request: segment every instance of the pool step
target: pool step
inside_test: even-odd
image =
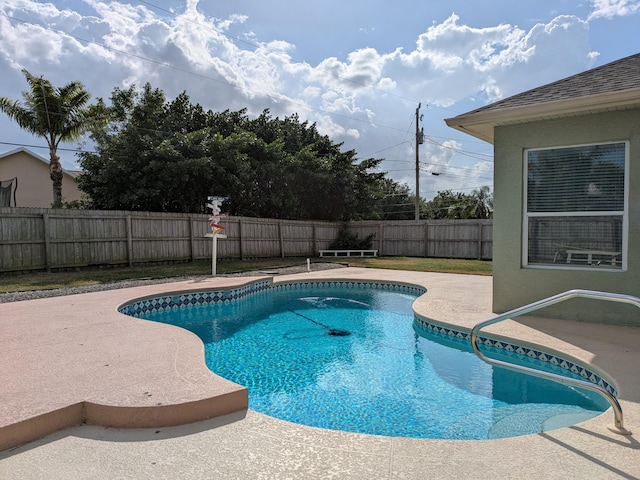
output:
[[[546,431],[570,426],[585,421],[601,414],[602,412],[587,410],[576,406],[541,404],[523,404],[504,407],[497,410],[505,414],[489,430],[487,438],[492,439],[503,438],[513,436],[515,432],[534,434]]]

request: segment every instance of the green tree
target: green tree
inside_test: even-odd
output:
[[[60,142],[72,142],[78,140],[87,130],[91,121],[96,120],[92,115],[92,109],[87,106],[90,96],[81,83],[77,81],[70,82],[62,87],[56,88],[50,82],[42,77],[34,76],[24,69],[22,71],[29,85],[29,90],[23,93],[24,103],[4,97],[0,97],[0,110],[7,114],[11,119],[16,121],[20,127],[38,137],[43,137],[48,144],[50,160],[49,167],[50,176],[53,186],[53,206],[59,208],[62,204],[62,187],[63,171],[57,151]]]
[[[207,195],[228,196],[225,210],[232,215],[295,219],[345,220],[375,218],[380,212],[378,205],[393,181],[375,171],[382,160],[372,159],[358,160],[355,151],[344,151],[327,137],[319,134],[315,125],[300,121],[297,115],[274,119],[267,109],[255,119],[249,119],[245,110],[217,112],[205,111],[198,105],[192,105],[185,92],[169,103],[162,92],[147,85],[140,91],[133,87],[126,90],[115,89],[104,112],[109,119],[108,126],[91,131],[97,152],[81,154],[81,164],[85,172],[79,179],[80,188],[92,198],[94,208],[194,212],[202,212]]]
[[[84,173],[78,177],[79,187],[91,198],[91,207],[101,209],[120,209],[154,211],[201,212],[204,208],[204,200],[209,195],[218,193],[210,190],[214,173],[204,147],[210,136],[207,128],[208,114],[198,105],[192,105],[187,95],[182,93],[172,102],[167,102],[163,92],[146,84],[140,92],[134,87],[124,90],[116,88],[112,93],[110,105],[103,108],[108,121],[106,128],[93,129],[90,137],[94,140],[96,153],[81,153],[80,160]]]
[[[371,219],[394,220],[415,220],[415,211],[416,199],[415,195],[410,193],[409,185],[400,183],[388,178],[384,178],[381,183],[380,197],[376,204],[379,212]],[[421,197],[420,204],[421,217],[425,217],[426,202]]]
[[[438,219],[483,219],[492,218],[493,210],[493,197],[488,186],[484,186],[475,190],[470,194],[466,194],[459,192],[452,192],[451,190],[441,191],[429,202],[427,202],[424,212],[425,218]]]
[[[469,218],[484,219],[492,218],[493,212],[493,196],[488,186],[483,186],[477,189],[474,189],[469,197]]]
[[[461,209],[460,207],[463,197],[461,193],[457,192],[455,193],[450,190],[443,191],[439,191],[435,197],[431,201],[427,202],[424,212],[425,218],[434,219],[459,218]]]

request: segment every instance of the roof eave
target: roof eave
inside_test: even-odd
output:
[[[48,166],[50,162],[46,159],[38,154],[33,152],[25,147],[20,147],[5,153],[0,153],[0,159],[1,159],[20,153],[24,153],[44,163]],[[70,170],[63,168],[63,173],[75,178],[84,172],[81,170]]]
[[[566,99],[514,107],[508,107],[492,110],[482,110],[460,115],[452,118],[444,119],[448,126],[492,144],[494,143],[494,128],[503,125],[532,122],[540,120],[580,115],[590,113],[635,108],[640,108],[640,87],[619,91],[570,99]]]

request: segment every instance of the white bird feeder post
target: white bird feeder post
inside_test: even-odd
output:
[[[212,276],[216,277],[217,261],[217,238],[228,238],[223,232],[225,228],[224,226],[220,225],[220,219],[226,215],[221,213],[221,205],[228,198],[224,197],[216,197],[210,196],[206,205],[206,207],[211,209],[212,211],[209,217],[209,224],[211,228],[211,233],[204,236],[212,238]]]

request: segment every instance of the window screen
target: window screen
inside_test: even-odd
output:
[[[614,268],[623,268],[623,225],[625,202],[626,143],[606,144],[569,147],[526,151],[526,204],[525,221],[526,265],[540,264]]]

